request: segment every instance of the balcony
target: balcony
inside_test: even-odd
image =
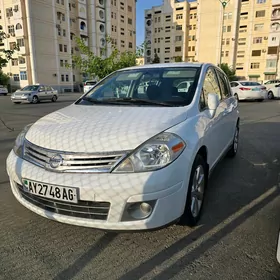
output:
[[[23,28],[21,23],[17,23],[15,26],[15,35],[16,37],[20,37],[24,35]]]
[[[20,54],[18,55],[25,55],[26,54],[26,50],[25,46],[21,46],[19,49],[18,53]]]

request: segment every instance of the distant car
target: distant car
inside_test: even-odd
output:
[[[97,82],[98,81],[92,80],[88,80],[84,82],[84,93],[88,92],[91,88],[92,89]]]
[[[280,84],[280,80],[270,80],[265,82],[264,83],[264,84],[268,90],[271,88],[273,88],[276,84]]]
[[[52,87],[40,84],[38,85],[29,85],[13,93],[11,97],[11,101],[15,104],[19,104],[26,101],[35,104],[41,101],[46,100],[51,100],[52,102],[56,102],[58,98],[58,91],[53,89]]]
[[[250,81],[234,81],[230,83],[234,96],[239,100],[256,100],[260,102],[267,98],[267,90],[265,86],[260,84],[261,83]]]
[[[6,96],[8,93],[8,92],[7,88],[2,85],[0,85],[0,96],[2,94]]]
[[[268,99],[271,99],[280,98],[280,81],[279,84],[273,84],[273,86],[268,89]]]

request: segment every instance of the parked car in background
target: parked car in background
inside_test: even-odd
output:
[[[58,91],[53,89],[51,86],[44,85],[40,84],[36,84],[34,85],[29,85],[13,93],[11,97],[11,101],[15,104],[19,104],[25,102],[29,102],[35,104],[41,101],[48,100],[53,101],[51,102],[56,102],[58,98]]]
[[[280,80],[270,80],[265,82],[264,83],[264,84],[268,90],[271,88],[273,88],[276,84],[280,84]]]
[[[2,94],[6,96],[8,93],[8,89],[2,85],[0,85],[0,96]]]
[[[209,176],[216,165],[224,156],[234,157],[238,151],[239,129],[239,118],[238,101],[233,96],[226,74],[213,64],[184,63],[156,64],[128,68],[116,71],[102,80],[91,90],[69,106],[47,115],[24,129],[18,136],[7,160],[7,169],[13,194],[20,203],[32,211],[49,219],[75,225],[111,230],[141,230],[157,228],[176,222],[187,225],[194,226],[200,218]],[[187,80],[193,84],[185,92],[176,86]],[[148,81],[147,89],[142,85]]]
[[[268,99],[271,99],[280,98],[280,81],[278,84],[274,83],[273,86],[271,86],[268,90]]]
[[[96,85],[97,81],[93,80],[88,80],[84,82],[84,85],[83,89],[84,93],[88,92],[89,90],[93,88],[94,85]]]
[[[237,100],[255,100],[260,102],[267,98],[267,90],[265,86],[257,82],[249,81],[234,81],[230,83],[234,95]]]

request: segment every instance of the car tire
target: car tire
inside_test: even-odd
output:
[[[274,99],[274,96],[272,91],[269,91],[268,94],[268,99],[270,100]]]
[[[198,154],[196,157],[192,167],[188,188],[188,191],[186,200],[185,209],[183,214],[180,218],[179,223],[180,225],[195,226],[198,222],[200,218],[202,211],[205,193],[207,187],[208,179],[208,169],[207,164],[201,155]],[[199,177],[199,179],[196,178]]]
[[[52,102],[56,102],[57,101],[57,97],[58,96],[54,95],[51,100]]]
[[[229,150],[228,151],[227,156],[231,158],[235,157],[238,151],[239,141],[239,124],[237,124],[235,130],[233,141],[233,143],[231,145]]]
[[[39,98],[35,95],[34,95],[31,102],[33,104],[37,104],[39,102]]]
[[[4,96],[7,96],[7,93],[4,93]]]
[[[21,104],[21,102],[12,102],[15,104]]]
[[[259,99],[256,101],[261,102],[265,101],[263,100],[265,99]]]
[[[238,102],[239,100],[239,98],[237,93],[235,93],[234,96],[235,97]]]

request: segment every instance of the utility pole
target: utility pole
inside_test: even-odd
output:
[[[224,19],[225,9],[230,0],[224,0],[226,1],[219,0],[222,6],[222,27],[221,36],[221,40],[220,45],[221,43],[220,58],[220,63],[219,63],[221,67],[222,62],[222,58],[223,44],[223,37],[224,29],[223,31],[224,27],[223,29],[224,25]]]

